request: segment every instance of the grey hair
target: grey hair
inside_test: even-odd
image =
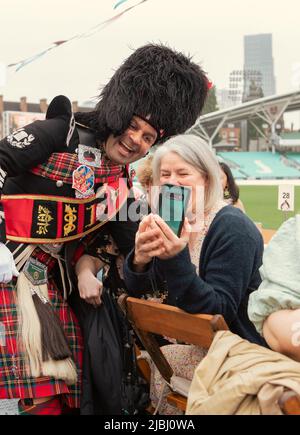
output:
[[[154,185],[159,185],[161,160],[164,156],[171,152],[175,153],[181,157],[186,162],[191,165],[207,179],[207,185],[205,189],[205,196],[204,200],[205,204],[204,208],[205,212],[210,211],[217,202],[221,200],[223,196],[221,183],[220,168],[217,158],[206,142],[197,136],[190,134],[183,134],[171,138],[158,148],[154,155],[152,165]]]

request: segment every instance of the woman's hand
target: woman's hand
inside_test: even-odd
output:
[[[162,233],[159,227],[156,225],[152,213],[143,219],[139,226],[138,232],[136,233],[135,246],[135,252],[133,262],[133,266],[135,271],[139,272],[143,271],[146,265],[155,257],[163,254],[165,250],[163,243]]]
[[[191,227],[186,217],[185,219],[180,237],[177,237],[171,229],[161,217],[157,215],[154,215],[153,218],[155,225],[160,231],[160,237],[162,238],[164,251],[156,256],[160,259],[165,260],[171,258],[175,256],[183,250],[188,244],[191,232]]]

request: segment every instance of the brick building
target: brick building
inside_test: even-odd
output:
[[[241,146],[240,145],[240,129],[239,127],[235,127],[233,123],[232,126],[224,127],[220,129],[219,136],[221,138],[222,142],[229,144],[234,145],[237,147]]]
[[[3,95],[0,95],[0,139],[2,137],[13,129],[20,127],[33,121],[36,119],[43,119],[44,115],[47,111],[48,105],[47,99],[44,98],[40,99],[39,103],[33,103],[27,102],[27,97],[21,97],[19,101],[5,101]],[[77,101],[73,101],[72,104],[73,112],[81,111],[85,112],[91,110],[91,107],[79,107]],[[14,116],[16,120],[14,122]],[[7,125],[4,125],[6,121]]]

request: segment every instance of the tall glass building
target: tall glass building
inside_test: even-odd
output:
[[[274,71],[274,65],[272,45],[272,34],[259,34],[255,35],[244,35],[244,100],[249,99],[249,95],[257,93],[258,98],[261,92],[262,91],[264,97],[276,94],[276,85]]]

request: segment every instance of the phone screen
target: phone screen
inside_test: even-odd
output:
[[[162,218],[169,226],[177,236],[180,236],[191,192],[191,191],[188,187],[166,184],[161,186],[159,196],[159,202],[158,213]]]

